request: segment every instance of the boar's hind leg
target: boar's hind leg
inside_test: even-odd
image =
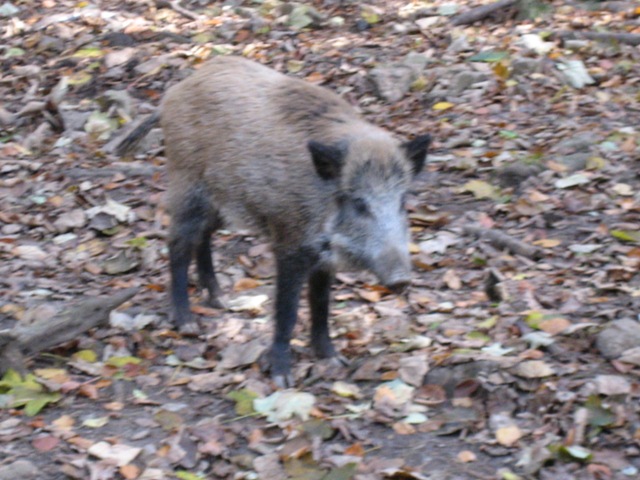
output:
[[[191,321],[188,293],[188,274],[189,266],[195,250],[202,242],[203,235],[207,231],[212,210],[208,198],[201,189],[192,189],[178,201],[173,197],[176,207],[173,212],[169,238],[169,248],[171,283],[170,293],[171,309],[171,317],[174,324],[180,328]]]
[[[285,254],[281,252],[276,252],[277,274],[275,317],[276,323],[273,341],[269,355],[269,360],[272,378],[278,387],[284,388],[293,386],[294,382],[291,373],[292,358],[290,346],[291,337],[297,318],[297,312],[302,285],[307,276],[309,265],[309,261],[301,251],[294,254]]]
[[[217,215],[211,223],[209,228],[205,229],[196,250],[196,260],[199,282],[200,287],[207,290],[209,295],[208,302],[211,307],[218,308],[223,308],[223,305],[219,298],[221,293],[221,289],[217,281],[213,264],[211,244],[211,234],[221,225]]]
[[[322,358],[329,358],[335,356],[336,354],[329,335],[328,319],[329,313],[330,291],[333,273],[328,269],[319,267],[312,270],[310,275],[308,293],[312,324],[311,335],[311,342],[312,348],[317,357]]]

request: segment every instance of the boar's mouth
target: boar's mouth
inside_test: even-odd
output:
[[[339,237],[333,238],[332,245],[332,249],[334,253],[334,264],[338,269],[351,270],[365,270],[374,274],[382,285],[395,293],[401,293],[407,289],[411,282],[410,269],[402,260],[395,255],[384,254],[373,257],[357,249],[345,242],[341,242]]]

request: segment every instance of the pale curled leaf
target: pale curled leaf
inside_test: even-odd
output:
[[[255,411],[266,416],[268,421],[276,423],[288,420],[296,416],[304,421],[308,420],[311,410],[315,403],[315,396],[305,392],[299,392],[292,390],[280,390],[267,397],[253,400],[253,406]]]
[[[126,465],[132,462],[142,450],[141,448],[134,447],[123,444],[117,444],[113,445],[105,441],[101,441],[89,447],[88,452],[89,454],[104,460],[109,460],[114,462],[118,466]]]

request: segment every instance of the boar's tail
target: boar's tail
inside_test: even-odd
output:
[[[115,148],[116,155],[120,156],[124,156],[130,153],[141,140],[159,123],[160,115],[159,111],[158,110],[148,117],[121,140]]]

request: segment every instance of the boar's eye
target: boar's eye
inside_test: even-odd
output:
[[[365,199],[358,197],[356,197],[352,199],[352,204],[357,214],[364,216],[366,215],[370,215],[371,212],[367,203]]]

